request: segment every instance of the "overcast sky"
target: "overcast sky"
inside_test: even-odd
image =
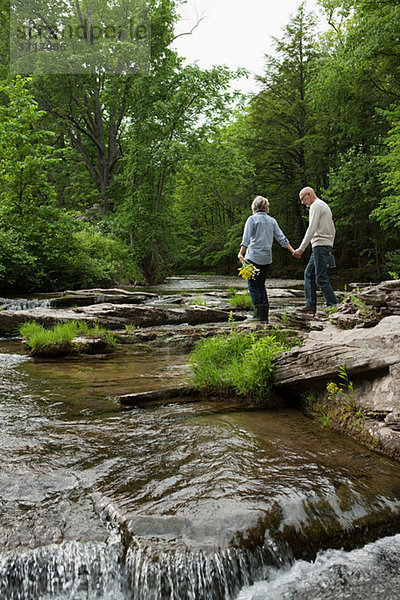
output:
[[[245,67],[255,76],[263,73],[265,63],[264,54],[273,52],[272,36],[281,37],[282,30],[288,22],[291,15],[295,15],[302,0],[187,0],[186,4],[179,10],[182,18],[176,29],[177,34],[190,31],[197,22],[202,19],[191,35],[183,35],[173,43],[178,52],[190,62],[198,61],[199,65],[204,68],[219,64],[225,64],[231,68]],[[247,80],[241,78],[238,87],[245,92],[259,90],[252,76]],[[315,0],[307,0],[305,4],[308,11],[320,14]]]

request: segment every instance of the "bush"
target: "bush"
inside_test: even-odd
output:
[[[87,228],[76,233],[74,237],[74,243],[76,247],[76,253],[72,259],[69,268],[69,275],[72,285],[88,287],[95,285],[110,285],[116,283],[123,283],[127,284],[136,282],[143,283],[144,281],[130,248],[117,239],[101,235],[93,230]]]
[[[232,332],[228,335],[220,336],[202,340],[196,345],[191,358],[191,365],[194,375],[195,384],[206,393],[217,393],[223,395],[233,394],[250,398],[259,403],[267,402],[272,383],[275,358],[299,341],[288,339],[284,332],[276,328],[268,333],[264,331],[261,336],[255,332],[249,333],[240,333]]]
[[[400,250],[396,250],[386,253],[385,257],[386,261],[386,270],[389,277],[393,279],[398,279],[400,276]]]
[[[64,152],[56,149],[54,142],[55,133],[42,128],[45,112],[40,110],[29,88],[29,80],[18,76],[13,80],[0,82],[2,101],[0,107],[0,288],[31,291],[42,290],[57,290],[65,287],[118,282],[127,283],[141,278],[137,268],[133,261],[131,248],[118,241],[101,235],[82,223],[78,214],[58,208],[55,188],[48,174],[54,179],[54,171],[63,159]]]
[[[77,321],[72,321],[64,323],[58,323],[49,330],[35,322],[27,322],[20,326],[20,333],[24,341],[31,351],[33,355],[42,356],[50,356],[67,354],[75,349],[72,343],[74,338],[80,335],[89,338],[102,338],[105,340],[107,349],[112,350],[116,347],[115,337],[104,329],[96,325],[90,328],[85,322]]]
[[[134,259],[130,248],[118,240],[99,234],[91,228],[80,223],[73,214],[48,206],[32,208],[32,218],[14,218],[12,211],[4,211],[0,216],[0,288],[34,291],[39,290],[58,290],[73,287],[105,286],[122,283],[143,282],[143,278]]]

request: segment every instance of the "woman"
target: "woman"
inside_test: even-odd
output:
[[[255,313],[254,315],[257,320],[268,322],[269,305],[268,298],[265,286],[265,281],[268,274],[270,264],[272,263],[272,246],[274,238],[282,247],[286,248],[293,254],[294,250],[285,236],[279,227],[277,221],[267,214],[269,211],[269,201],[265,198],[261,196],[257,196],[254,200],[251,207],[253,214],[247,219],[244,230],[243,237],[238,257],[239,261],[253,264],[257,269],[252,277],[248,278],[248,287]]]

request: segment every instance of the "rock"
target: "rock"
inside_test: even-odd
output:
[[[140,406],[148,406],[154,404],[165,404],[168,400],[173,399],[182,403],[195,401],[195,397],[198,397],[200,393],[198,388],[183,385],[178,387],[161,389],[150,391],[122,395],[115,398],[122,406],[134,408]]]
[[[0,335],[6,335],[17,334],[20,324],[29,321],[35,321],[46,327],[50,327],[59,322],[66,322],[72,320],[80,320],[90,324],[96,323],[108,329],[122,329],[127,325],[133,325],[143,327],[168,324],[181,324],[186,323],[192,325],[196,324],[228,321],[231,312],[205,307],[169,308],[150,306],[142,306],[126,304],[115,305],[107,303],[64,310],[57,310],[40,308],[18,311],[0,311]],[[244,317],[236,317],[236,319],[244,319]]]
[[[62,292],[62,295],[91,295],[95,293],[104,294],[119,294],[128,297],[142,296],[146,296],[150,298],[158,296],[158,294],[152,292],[136,291],[130,291],[118,288],[93,288],[91,289],[73,290],[69,290]]]
[[[77,336],[70,342],[50,342],[40,347],[34,348],[30,351],[30,355],[34,357],[49,358],[53,358],[63,356],[84,354],[91,355],[108,354],[114,349],[105,336],[94,338],[83,336]]]
[[[109,342],[106,337],[102,336],[103,337],[92,338],[84,336],[77,336],[71,342],[73,350],[79,352],[87,354],[101,354],[111,352],[112,348]]]
[[[361,408],[366,418],[362,425],[364,432],[369,432],[369,437],[377,442],[381,449],[392,456],[400,457],[400,316],[390,316],[382,319],[376,326],[365,329],[340,330],[330,323],[321,331],[311,331],[302,346],[293,349],[279,357],[276,362],[275,387],[280,393],[286,389],[288,394],[298,396],[303,392],[320,390],[319,398],[325,401],[327,396],[325,389],[327,383],[331,381],[341,382],[338,378],[339,367],[344,367],[348,376],[353,380],[355,409]]]
[[[351,328],[356,326],[365,327],[375,326],[378,321],[385,316],[394,315],[400,315],[400,280],[389,280],[376,285],[371,285],[355,291],[347,295],[341,305],[338,306],[338,312],[332,315],[331,319],[336,325],[345,329]]]
[[[141,304],[147,300],[157,298],[157,294],[146,292],[132,292],[123,290],[116,288],[108,289],[70,290],[63,292],[58,296],[50,300],[50,304],[52,308],[66,308],[76,306],[86,306],[94,304],[108,303],[115,304],[129,303],[136,304]]]
[[[145,306],[100,304],[87,307],[82,309],[78,308],[73,310],[79,318],[84,320],[88,319],[96,319],[100,325],[112,329],[123,328],[126,324],[131,325],[137,325],[143,327],[168,324],[179,324],[186,323],[192,325],[203,323],[222,322],[228,320],[230,313],[226,311],[204,307],[195,306],[184,308],[167,308],[156,306]]]

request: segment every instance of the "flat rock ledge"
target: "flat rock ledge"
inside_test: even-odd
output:
[[[56,322],[84,321],[90,325],[96,323],[105,328],[115,330],[130,326],[145,327],[170,324],[181,324],[185,323],[192,325],[206,323],[227,322],[230,315],[229,311],[199,306],[183,308],[167,308],[152,306],[143,306],[128,304],[118,304],[104,303],[82,307],[78,307],[68,310],[39,308],[18,311],[6,310],[0,311],[0,335],[16,335],[20,325],[29,321],[35,321],[46,327],[52,327]]]
[[[276,363],[275,382],[276,392],[300,399],[313,397],[319,404],[327,406],[332,399],[325,387],[330,382],[342,383],[338,373],[340,367],[344,367],[354,387],[354,404],[362,417],[358,419],[344,419],[340,426],[347,433],[371,447],[400,460],[400,315],[391,315],[383,318],[373,327],[342,330],[331,323],[326,323],[321,331],[311,330],[302,347],[296,347],[279,357]]]

